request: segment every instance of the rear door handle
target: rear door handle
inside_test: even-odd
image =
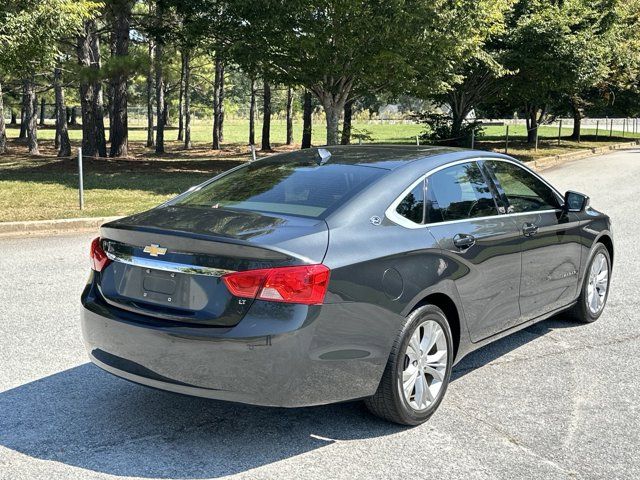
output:
[[[453,242],[456,247],[462,249],[466,249],[472,246],[476,243],[476,239],[473,235],[465,234],[456,234],[453,238]]]
[[[538,226],[532,223],[524,223],[522,230],[524,236],[531,236],[535,235],[538,231]]]

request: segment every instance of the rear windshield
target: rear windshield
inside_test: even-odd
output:
[[[174,205],[213,208],[226,208],[296,215],[317,218],[340,206],[350,197],[386,173],[383,169],[355,165],[335,164],[318,165],[314,162],[298,162],[273,160],[269,159],[249,164],[205,185],[198,189],[176,200]]]

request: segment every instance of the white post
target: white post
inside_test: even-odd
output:
[[[475,141],[475,130],[472,130],[471,135],[471,149],[474,149]]]
[[[80,146],[78,149],[78,161],[79,183],[79,206],[80,210],[84,210],[84,198],[83,175],[83,166],[82,149]]]
[[[419,135],[416,135],[416,145],[419,146],[420,144],[419,139]]]
[[[250,148],[252,157],[252,161],[255,161],[256,159],[256,155],[255,146],[252,144],[251,143]]]

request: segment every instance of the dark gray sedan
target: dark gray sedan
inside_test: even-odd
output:
[[[443,399],[454,364],[474,349],[565,310],[582,323],[596,321],[606,304],[614,251],[609,217],[589,207],[588,197],[575,192],[559,193],[541,177],[507,155],[431,147],[355,146],[308,150],[278,155],[234,168],[151,210],[106,224],[91,246],[92,272],[82,296],[82,329],[91,360],[106,371],[138,383],[185,394],[261,405],[295,407],[363,399],[372,412],[396,423],[415,425],[427,420]]]

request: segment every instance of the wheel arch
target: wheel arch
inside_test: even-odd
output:
[[[607,250],[609,254],[611,263],[611,267],[613,267],[614,257],[614,248],[613,241],[611,237],[608,233],[604,233],[599,237],[598,237],[595,243],[600,243],[604,245]]]
[[[461,339],[461,322],[460,313],[458,307],[452,298],[448,294],[437,292],[435,293],[430,293],[419,301],[412,309],[413,310],[428,304],[433,305],[441,309],[445,314],[451,330],[454,349],[454,361],[457,356]]]

